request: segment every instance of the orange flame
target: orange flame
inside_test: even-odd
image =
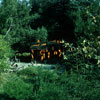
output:
[[[41,61],[43,61],[44,57],[42,55],[41,57]]]
[[[33,55],[34,51],[34,50],[31,50]]]
[[[33,60],[34,58],[33,54],[32,53],[31,56]]]
[[[37,43],[40,43],[40,40],[37,40]]]

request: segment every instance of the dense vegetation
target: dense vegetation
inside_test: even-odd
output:
[[[2,0],[0,4],[0,100],[100,100],[100,47],[99,49],[100,43],[100,32],[99,28],[100,20],[100,1],[98,0],[42,0]],[[36,42],[37,40],[46,41],[53,40],[58,39],[66,41],[64,45],[66,49],[65,54],[63,54],[64,58],[59,64],[60,68],[58,67],[54,70],[47,70],[32,66],[22,70],[14,72],[9,72],[10,66],[8,62],[14,56],[16,52],[29,52],[32,42]]]

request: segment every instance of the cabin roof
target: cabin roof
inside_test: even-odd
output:
[[[56,41],[50,41],[48,42],[39,42],[41,43],[34,42],[31,47],[31,49],[38,50],[45,50],[51,47],[52,46],[57,46],[55,47],[62,46],[63,46],[64,43],[61,43],[60,41],[60,43]]]

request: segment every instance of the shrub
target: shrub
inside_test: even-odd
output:
[[[28,99],[32,97],[32,85],[30,84],[25,83],[22,79],[18,77],[14,74],[12,74],[7,77],[8,81],[4,86],[4,94],[8,96],[8,98],[12,99],[13,98],[15,100],[30,100]]]
[[[6,40],[4,40],[3,36],[0,35],[0,59],[10,57],[12,56],[12,51],[10,47],[9,43],[6,42]]]
[[[9,69],[7,68],[9,67],[7,63],[7,59],[13,55],[11,54],[13,54],[9,44],[4,40],[3,36],[0,35],[0,73],[4,71],[5,69]]]
[[[65,72],[60,75],[58,75],[54,72],[43,70],[43,69],[41,70],[37,68],[34,69],[36,70],[32,70],[35,68],[33,67],[22,70],[19,74],[18,72],[18,76],[15,74],[9,74],[5,75],[5,78],[0,81],[3,84],[2,89],[3,91],[0,92],[0,99],[3,100],[39,100],[82,100],[80,99],[87,100],[99,100],[99,95],[100,87],[99,80],[93,80],[91,81],[87,79],[87,75],[82,75],[79,73],[75,73],[75,72],[71,70],[70,74],[67,72]],[[35,76],[32,74],[30,73],[35,73],[34,71],[36,71],[37,71]],[[21,73],[22,72],[24,73]]]

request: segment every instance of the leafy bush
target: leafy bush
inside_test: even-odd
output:
[[[94,100],[96,98],[98,100],[99,100],[99,95],[100,87],[99,80],[94,81],[94,79],[91,80],[91,81],[86,77],[89,77],[88,74],[92,77],[93,74],[92,73],[90,74],[89,73],[85,75],[81,75],[80,73],[75,73],[71,69],[70,74],[67,72],[65,72],[59,76],[58,74],[57,76],[55,72],[40,70],[42,69],[37,69],[37,72],[35,67],[36,74],[34,77],[32,74],[30,75],[29,75],[28,74],[31,73],[32,73],[32,67],[30,71],[29,72],[29,68],[22,71],[23,73],[20,73],[20,75],[24,75],[28,75],[27,78],[28,79],[30,80],[32,78],[33,80],[29,82],[31,83],[32,81],[33,85],[33,90],[34,100],[64,100],[78,100],[82,99],[87,100]],[[24,73],[25,71],[27,71],[27,74],[25,74]]]
[[[9,80],[7,82],[4,86],[4,94],[8,95],[9,96],[7,97],[12,99],[13,98],[15,100],[30,100],[28,99],[32,97],[32,85],[30,84],[25,83],[22,79],[18,77],[14,74],[10,74],[12,75],[8,75],[7,79]]]
[[[67,71],[71,69],[75,69],[73,70],[79,72],[81,71],[81,73],[86,74],[89,72],[93,71],[94,72],[95,72],[100,69],[99,66],[100,66],[99,61],[99,54],[100,56],[99,51],[99,39],[97,38],[95,39],[93,40],[95,41],[91,41],[86,39],[82,42],[80,46],[76,47],[71,44],[65,43],[66,52],[65,52],[64,56],[63,65],[64,63]]]
[[[96,98],[99,99],[99,94],[98,96],[100,88],[100,87],[98,88],[95,87],[96,86],[89,81],[85,79],[85,76],[77,74],[72,73],[71,75],[68,75],[66,79],[61,76],[61,83],[59,84],[63,85],[63,89],[64,93],[68,96],[65,97],[69,98],[67,99],[72,98],[69,100],[73,99],[71,100],[75,99],[76,100],[77,99],[78,100],[82,99],[87,100],[92,100]],[[96,88],[94,90],[94,87]],[[98,85],[100,86],[99,83]],[[65,78],[65,75],[64,76]]]
[[[95,79],[91,81],[88,79],[87,78],[88,75],[82,75],[79,73],[75,73],[75,72],[71,70],[70,74],[67,72],[62,73],[61,75],[57,75],[56,72],[46,71],[36,68],[35,69],[31,67],[23,70],[16,74],[13,74],[9,73],[2,76],[4,77],[1,82],[2,86],[2,88],[0,88],[3,91],[0,91],[0,99],[3,100],[39,100],[78,100],[82,99],[87,100],[95,100],[93,99],[99,100],[100,82],[99,80],[95,80]],[[33,72],[34,73],[36,74],[34,76]],[[34,72],[35,70],[37,72]]]
[[[3,72],[4,72],[8,71],[9,67],[8,63],[7,63],[6,59],[1,59],[0,62],[0,73]]]
[[[7,68],[9,67],[7,63],[7,58],[8,60],[10,56],[11,57],[13,54],[9,44],[5,41],[3,36],[0,35],[0,73],[4,71],[5,69],[9,69]]]
[[[4,37],[0,35],[0,59],[10,57],[12,56],[12,51],[9,44],[5,41],[7,40],[4,40]]]
[[[96,38],[100,33],[99,29],[100,21],[100,15],[99,11],[100,7],[99,4],[99,0],[95,0],[79,1],[75,0],[70,2],[72,4],[71,6],[72,10],[71,12],[75,28],[74,34],[75,34],[77,41],[77,45],[78,45],[84,41],[84,39],[91,40]]]

